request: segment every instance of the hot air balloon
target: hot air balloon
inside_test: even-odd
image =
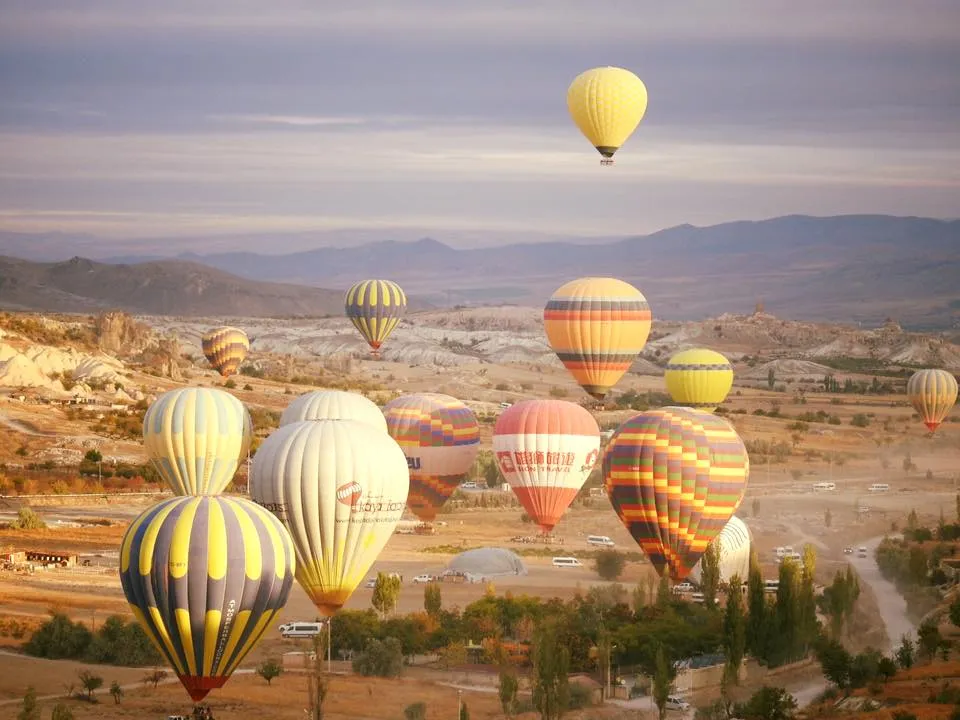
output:
[[[567,106],[573,121],[584,135],[602,156],[601,165],[612,165],[614,154],[634,132],[645,114],[648,98],[645,85],[634,73],[618,67],[599,67],[584,72],[574,79],[567,91]]]
[[[368,423],[387,433],[387,423],[379,407],[372,401],[360,394],[337,390],[322,390],[304,393],[290,403],[281,416],[279,426],[284,426],[299,421],[328,419],[335,420],[357,420]]]
[[[202,336],[202,349],[206,358],[214,368],[224,377],[235,374],[248,353],[250,343],[244,331],[233,327],[226,326],[211,329]]]
[[[741,519],[733,515],[713,542],[719,544],[719,551],[720,557],[719,568],[720,582],[728,583],[735,576],[739,577],[743,583],[748,579],[751,549],[751,535],[748,527]],[[702,575],[702,557],[690,573],[690,577],[695,583],[700,583]]]
[[[734,375],[730,362],[721,354],[709,349],[698,348],[679,352],[669,359],[665,373],[665,382],[672,399],[678,405],[692,407],[712,412],[727,396],[732,386]]]
[[[548,534],[552,530],[582,487],[598,458],[600,443],[599,429],[595,420],[587,410],[577,404],[556,400],[527,400],[515,404],[498,416],[493,435],[493,448],[501,471],[529,516]]]
[[[551,346],[565,366],[587,393],[597,399],[602,399],[629,368],[646,343],[651,328],[651,311],[643,294],[629,283],[613,278],[586,277],[569,282],[558,289],[547,303],[543,314],[545,331]]]
[[[141,513],[128,528],[120,549],[120,578],[123,591],[139,624],[172,667],[195,703],[203,699],[211,689],[221,688],[243,659],[259,641],[286,602],[294,577],[294,550],[288,533],[274,516],[246,498],[208,497],[177,497],[163,501]]]
[[[409,473],[403,452],[392,438],[375,427],[356,420],[320,420],[293,423],[280,428],[270,435],[260,447],[253,461],[250,480],[250,497],[276,515],[290,532],[297,558],[297,579],[323,616],[332,616],[350,597],[386,544],[403,513],[409,489]]]
[[[215,495],[223,491],[231,481],[240,461],[248,453],[252,436],[252,424],[250,416],[243,404],[228,392],[212,388],[184,388],[163,393],[148,408],[143,421],[144,446],[160,475],[176,495]]]
[[[381,345],[395,328],[406,311],[407,300],[404,291],[395,283],[388,280],[366,280],[353,285],[347,292],[345,298],[346,315],[367,341],[372,349],[372,354],[376,355]]]
[[[931,432],[935,431],[946,417],[957,400],[958,392],[958,383],[956,379],[950,372],[940,369],[926,369],[915,372],[910,378],[907,384],[907,395],[912,405],[920,415],[924,423]]]
[[[666,407],[636,415],[621,425],[613,436],[605,452],[603,470],[606,491],[617,514],[661,576],[668,574],[676,581],[685,578],[696,564],[708,545],[719,533],[739,506],[745,492],[749,470],[749,460],[745,446],[734,428],[723,419],[706,412],[684,407]]]
[[[440,508],[463,480],[475,461],[479,448],[479,427],[473,412],[459,400],[447,395],[431,393],[402,395],[386,404],[384,410],[389,434],[399,445],[405,454],[410,474],[410,488],[407,505],[422,522],[432,521]]]

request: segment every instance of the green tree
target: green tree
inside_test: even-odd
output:
[[[956,626],[960,626],[960,595],[951,604],[949,607],[949,617],[952,624]]]
[[[101,462],[103,458],[101,453],[95,449],[90,449],[84,456],[84,461],[92,463],[97,463]]]
[[[505,665],[500,667],[499,676],[498,695],[503,713],[506,718],[512,718],[516,713],[519,684],[517,676],[510,668]]]
[[[570,691],[568,679],[570,664],[570,650],[560,637],[559,628],[555,621],[548,620],[543,622],[536,630],[531,657],[533,668],[532,686],[533,704],[543,720],[559,720],[563,715],[569,703]]]
[[[327,654],[327,637],[323,632],[312,637],[312,652],[304,655],[306,659],[308,704],[307,711],[308,720],[324,720],[325,703],[329,690],[329,681],[323,670],[324,659]]]
[[[86,670],[78,672],[78,677],[82,686],[87,693],[87,700],[92,703],[97,701],[94,694],[97,689],[103,686],[103,678]]]
[[[461,701],[460,705],[459,716],[459,720],[469,720],[470,716],[466,701]]]
[[[758,517],[760,513],[760,503],[759,499],[754,498],[751,504],[751,513],[753,517]]]
[[[376,581],[371,601],[372,605],[382,618],[394,611],[398,602],[401,588],[401,581],[399,577],[379,572]]]
[[[442,597],[440,585],[437,583],[427,583],[424,588],[424,609],[430,618],[436,618],[442,609]]]
[[[669,661],[662,645],[658,643],[655,655],[655,670],[652,680],[653,699],[658,710],[659,720],[663,720],[666,716],[666,702],[670,694],[671,688],[676,675],[676,669],[673,663]]]
[[[405,707],[403,712],[405,720],[426,720],[427,705],[423,702],[416,702]]]
[[[48,526],[37,513],[28,507],[21,507],[18,511],[17,519],[11,525],[12,529],[19,530],[29,530],[44,529]]]
[[[824,513],[824,523],[825,527],[830,528],[832,524],[832,514],[831,509],[827,508]]]
[[[816,657],[821,666],[824,677],[841,689],[845,689],[849,686],[851,669],[852,657],[839,641],[835,639],[825,639],[816,647]]]
[[[40,720],[40,710],[37,704],[37,698],[35,690],[32,686],[28,686],[22,700],[21,709],[17,717],[18,720]]]
[[[901,640],[901,644],[895,654],[896,660],[899,667],[906,670],[911,668],[914,664],[915,650],[914,644],[908,636],[904,635]]]
[[[74,659],[82,657],[86,652],[91,643],[91,633],[84,624],[73,622],[66,614],[57,612],[52,615],[51,619],[42,624],[32,635],[24,646],[25,652],[30,655],[52,659]]]
[[[701,572],[700,589],[704,597],[704,604],[709,609],[716,608],[717,597],[720,581],[720,569],[721,553],[719,541],[714,541],[708,545],[700,560]]]
[[[114,699],[116,704],[120,704],[121,699],[124,694],[124,690],[120,685],[118,681],[114,680],[110,687],[109,692]]]
[[[668,576],[664,576],[659,579],[657,589],[656,602],[656,606],[660,608],[667,608],[674,599]]]
[[[921,624],[917,631],[919,652],[920,656],[929,661],[933,659],[941,643],[942,639],[936,622],[928,620]]]
[[[746,650],[746,618],[744,612],[741,588],[742,584],[737,574],[730,579],[726,596],[727,600],[723,623],[723,646],[726,657],[726,665],[725,672],[729,681],[735,684],[739,684],[739,674]]]
[[[767,380],[768,389],[773,390],[775,386],[776,380],[775,369],[772,367],[768,369]]]
[[[352,664],[354,672],[367,677],[396,677],[401,674],[403,665],[403,656],[401,643],[397,638],[389,637],[382,641],[375,638],[368,639],[364,651],[355,657]]]
[[[282,666],[275,659],[269,658],[259,663],[256,668],[256,673],[266,681],[269,686],[276,677],[280,676],[283,670]]]
[[[748,579],[746,640],[748,652],[757,657],[761,657],[765,651],[766,639],[765,635],[766,617],[768,610],[762,574],[756,552],[751,551]]]
[[[614,549],[600,549],[595,556],[595,569],[598,575],[603,579],[609,581],[616,580],[623,572],[626,562],[626,558],[624,554]]]
[[[57,703],[52,710],[51,716],[51,720],[74,720],[74,716],[72,710],[67,706],[62,703]]]
[[[738,717],[744,720],[790,720],[797,706],[795,698],[783,688],[764,686],[754,693],[746,704],[738,706],[736,710]]]

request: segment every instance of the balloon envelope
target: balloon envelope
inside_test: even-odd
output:
[[[925,425],[932,431],[936,430],[949,413],[958,398],[958,382],[951,372],[940,369],[924,369],[913,374],[907,383],[907,392],[908,398],[913,406],[920,415]]]
[[[636,129],[643,117],[647,107],[648,97],[645,85],[634,73],[618,67],[599,67],[583,72],[573,80],[567,91],[567,105],[572,119],[583,134],[604,158],[611,158]]]
[[[384,411],[389,433],[405,453],[410,475],[410,488],[407,505],[421,521],[428,522],[434,519],[438,511],[463,480],[475,461],[479,448],[479,427],[473,412],[462,402],[448,395],[431,393],[400,396],[386,404]]]
[[[726,357],[710,349],[698,348],[679,352],[670,358],[665,371],[665,381],[672,400],[678,405],[712,411],[726,398],[732,386],[734,375],[732,367]]]
[[[224,377],[228,376],[236,372],[248,353],[250,344],[248,337],[244,331],[234,327],[224,326],[209,330],[202,337],[201,341],[203,353],[212,366]]]
[[[214,495],[223,491],[231,482],[240,461],[248,452],[252,436],[252,423],[248,412],[241,402],[226,391],[214,388],[185,388],[167,392],[157,398],[145,413],[143,424],[144,445],[154,465],[170,489],[177,495]]]
[[[200,701],[212,689],[221,687],[260,639],[287,600],[294,576],[294,553],[290,537],[275,517],[247,499],[208,496],[171,498],[148,509],[133,521],[123,539],[120,552],[120,578],[123,591],[138,622],[176,673],[194,701]]]
[[[733,515],[712,543],[719,543],[719,552],[720,556],[719,569],[720,581],[727,583],[736,575],[744,583],[748,580],[751,549],[751,538],[749,528],[741,519]],[[699,584],[702,576],[702,556],[691,572],[690,579]]]
[[[401,449],[389,435],[370,425],[354,420],[320,420],[293,423],[278,429],[263,442],[253,460],[250,482],[250,497],[276,515],[290,533],[297,556],[297,579],[322,615],[331,616],[344,604],[359,584],[388,541],[403,513],[409,489],[407,462]]]
[[[390,280],[373,280],[358,282],[348,290],[345,297],[345,310],[347,316],[374,350],[378,350],[405,314],[407,302],[406,295],[398,285]]]
[[[668,574],[675,580],[684,579],[739,506],[745,493],[749,471],[749,460],[745,446],[734,428],[723,419],[706,412],[684,407],[667,407],[637,414],[621,425],[607,447],[603,463],[603,472],[606,491],[619,517],[661,576]]]
[[[599,429],[595,420],[587,410],[574,403],[557,400],[528,400],[514,404],[500,415],[494,428],[493,445],[499,468],[531,519],[548,533],[553,529],[582,487],[598,458],[600,442]]]
[[[601,400],[629,368],[646,343],[651,327],[651,311],[643,294],[629,283],[613,278],[586,277],[566,283],[553,294],[544,310],[544,328],[551,346],[565,366],[588,394]]]
[[[279,425],[283,426],[296,422],[327,419],[334,420],[357,420],[371,425],[387,433],[387,423],[381,410],[374,402],[360,394],[337,390],[320,390],[306,393],[295,399],[282,413]]]

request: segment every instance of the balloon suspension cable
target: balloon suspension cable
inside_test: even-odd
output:
[[[614,164],[614,159],[612,158],[602,158],[600,161],[600,165],[603,166],[613,166]]]

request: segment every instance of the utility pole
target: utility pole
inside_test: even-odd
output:
[[[461,720],[462,716],[462,690],[458,689],[457,694],[458,699],[458,703],[457,720]]]

